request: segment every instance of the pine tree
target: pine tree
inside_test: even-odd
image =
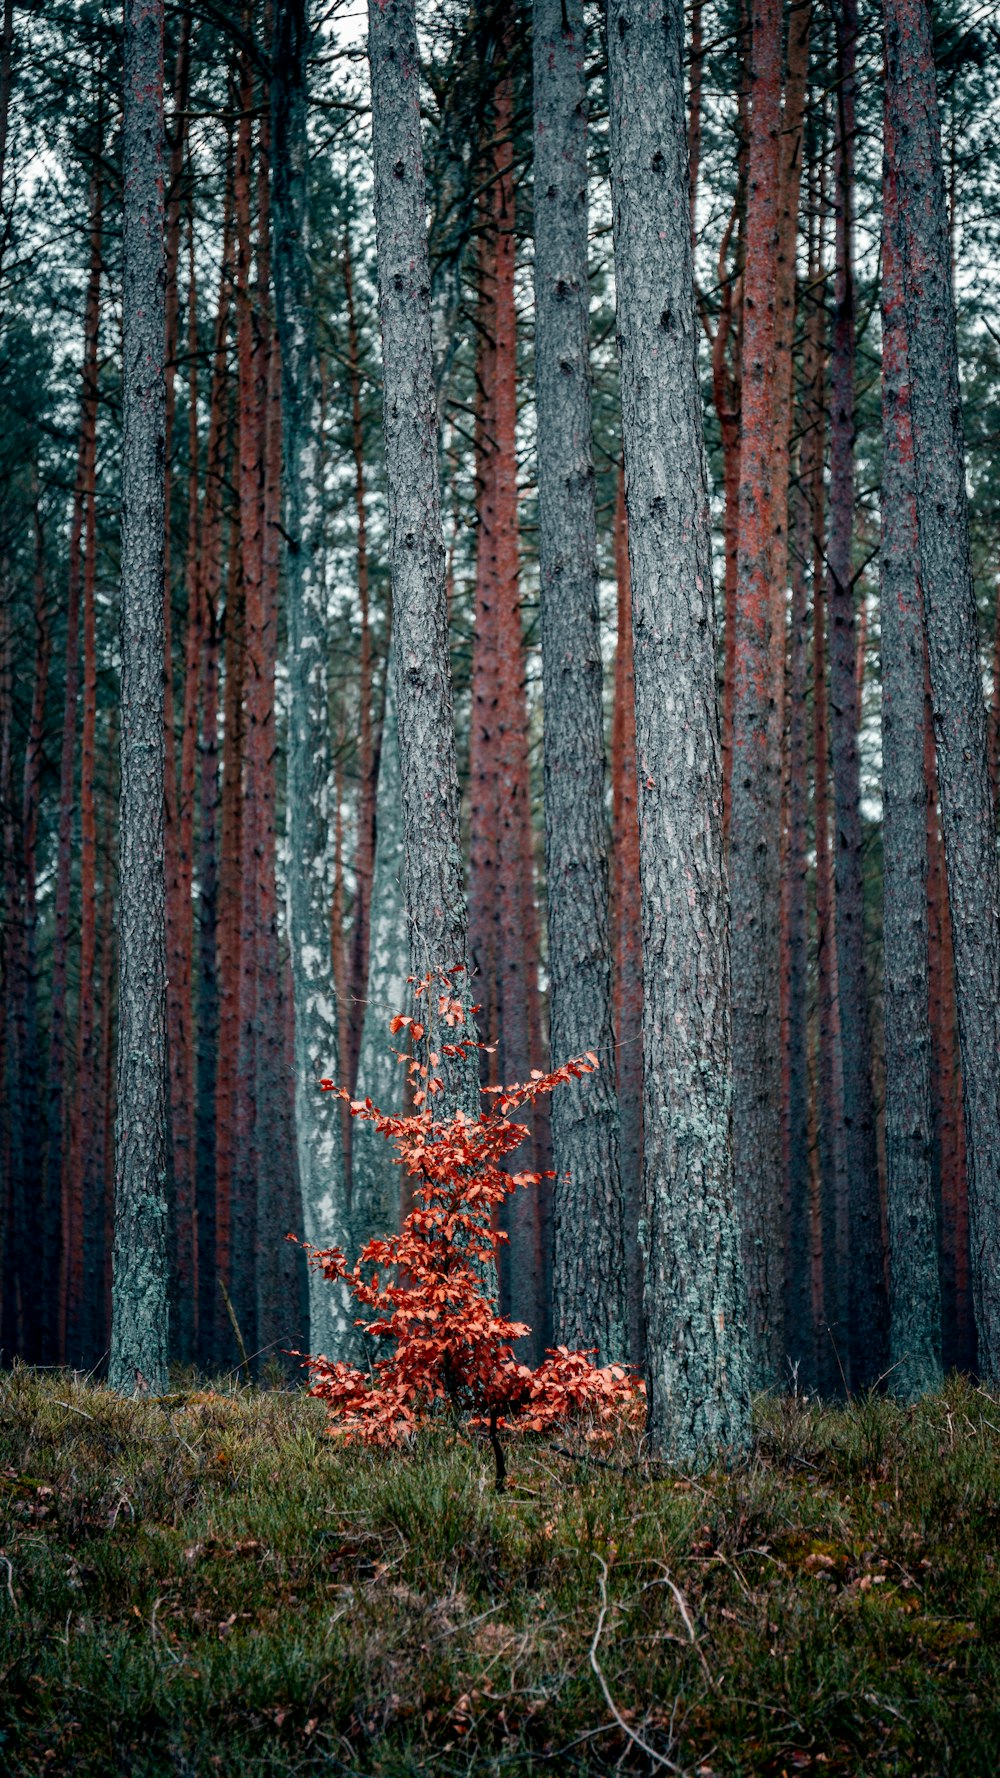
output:
[[[603,680],[599,630],[588,326],[587,201],[587,116],[583,11],[581,0],[534,0],[535,194],[535,373],[537,410],[544,715],[546,862],[551,1052],[557,1065],[591,1048],[602,1062],[598,1074],[575,1080],[553,1104],[554,1212],[553,1317],[555,1340],[573,1349],[596,1345],[602,1364],[627,1357],[627,1300],[611,996],[607,853],[604,806]]]
[[[749,1431],[749,1357],[729,1133],[732,1076],[728,953],[710,536],[696,354],[682,70],[683,8],[674,0],[637,12],[629,0],[611,0],[608,11],[612,197],[633,615],[644,969],[644,1082],[643,1225],[650,1433],[654,1450],[676,1462],[711,1463],[721,1447],[742,1449]]]
[[[122,1393],[162,1393],[166,1385],[167,1342],[166,1069],[165,1042],[165,892],[163,862],[163,562],[165,421],[165,317],[163,57],[163,0],[127,0],[125,20],[123,163],[124,213],[121,679],[120,964],[113,1308],[109,1382]]]

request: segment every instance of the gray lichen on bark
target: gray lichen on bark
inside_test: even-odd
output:
[[[168,1380],[168,1228],[166,1126],[163,603],[165,422],[165,312],[163,54],[163,0],[127,0],[125,12],[123,158],[124,209],[120,771],[119,1014],[115,1211],[109,1384],[124,1394],[163,1393]]]
[[[883,191],[882,328],[882,403],[883,455],[881,500],[880,611],[882,690],[883,873],[883,986],[886,1084],[885,1129],[890,1291],[890,1389],[902,1399],[913,1399],[942,1382],[941,1311],[936,1210],[932,1174],[933,1113],[931,1091],[927,889],[926,788],[924,769],[925,658],[905,325],[899,249],[898,184],[891,116],[886,121]]]
[[[729,1133],[732,1079],[727,891],[722,846],[720,747],[710,535],[697,356],[682,67],[684,16],[680,0],[635,6],[631,0],[608,0],[613,217],[634,632],[644,983],[645,1125],[643,1207],[650,1438],[656,1452],[670,1461],[700,1467],[744,1447],[749,1435],[749,1360],[744,1289]]]
[[[597,1346],[602,1362],[627,1356],[626,1272],[611,987],[603,719],[603,672],[599,633],[588,323],[589,301],[585,39],[582,0],[534,0],[535,196],[535,373],[538,435],[539,537],[544,714],[545,820],[550,992],[550,1046],[554,1066],[591,1048],[599,1057],[600,1071],[559,1088],[552,1100],[554,1191],[553,1321],[555,1341],[574,1347]]]
[[[393,597],[393,633],[405,856],[406,905],[411,966],[414,976],[460,971],[451,978],[466,1013],[465,1034],[475,1036],[468,968],[467,913],[463,876],[440,491],[424,173],[420,125],[420,65],[413,0],[369,0],[369,57],[371,69],[375,207],[384,393],[383,405]],[[478,1057],[474,1052],[442,1060],[443,1113],[461,1107],[470,1117],[479,1114]],[[436,995],[424,1004],[432,1038],[437,1024]]]

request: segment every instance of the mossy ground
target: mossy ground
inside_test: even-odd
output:
[[[876,1400],[843,1410],[795,1401],[760,1404],[753,1457],[736,1471],[691,1480],[576,1461],[540,1442],[512,1440],[510,1492],[493,1493],[489,1452],[435,1435],[404,1456],[341,1449],[325,1437],[322,1409],[299,1393],[189,1389],[158,1403],[125,1403],[102,1389],[16,1369],[0,1377],[0,1771],[11,1774],[359,1774],[679,1771],[702,1778],[755,1774],[997,1774],[1000,1760],[1000,1404],[960,1380],[912,1410]],[[630,1466],[638,1453],[624,1446],[612,1460]]]

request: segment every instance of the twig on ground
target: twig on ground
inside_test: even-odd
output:
[[[599,1582],[601,1597],[601,1606],[589,1652],[590,1663],[600,1685],[606,1702],[619,1727],[629,1740],[657,1765],[683,1776],[683,1770],[663,1754],[658,1753],[633,1730],[625,1720],[615,1703],[597,1657],[597,1649],[602,1635],[609,1606],[607,1592],[607,1565],[603,1558],[598,1556],[600,1571]]]

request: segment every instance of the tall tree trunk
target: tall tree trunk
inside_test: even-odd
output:
[[[1000,1381],[1000,1277],[995,1262],[1000,1225],[1000,904],[994,812],[988,773],[986,730],[969,534],[955,317],[931,23],[925,0],[885,0],[887,51],[887,103],[898,150],[900,235],[920,556],[954,960],[966,1132],[972,1280],[982,1376],[991,1385]]]
[[[191,58],[192,13],[186,10],[180,16],[173,84],[174,101],[172,127],[167,134],[169,163],[165,202],[165,398],[164,691],[165,760],[164,846],[166,893],[168,1099],[170,1122],[168,1141],[171,1262],[171,1354],[185,1360],[190,1355],[192,1304],[190,1193],[190,1101],[184,1097],[189,1068],[190,1042],[189,1006],[183,987],[184,926],[189,914],[184,897],[176,745],[173,628],[173,470],[180,304],[180,264],[182,193],[187,145]]]
[[[70,1160],[63,1150],[68,1128],[65,1086],[67,1038],[67,989],[74,837],[76,738],[80,689],[80,604],[83,564],[84,523],[95,477],[103,190],[96,164],[90,181],[90,259],[85,309],[80,431],[69,548],[66,661],[61,750],[48,1073],[48,1141],[46,1161],[46,1195],[60,1202],[60,1250],[58,1307],[58,1346],[60,1361],[65,1357],[72,1248],[70,1233]]]
[[[589,1049],[597,1052],[601,1070],[560,1091],[551,1107],[554,1162],[554,1338],[572,1348],[597,1346],[603,1363],[628,1357],[628,1310],[611,994],[607,844],[604,799],[603,679],[597,589],[597,541],[591,437],[585,45],[582,0],[534,0],[535,207],[535,359],[544,715],[545,814],[551,1054],[556,1065]]]
[[[355,893],[348,988],[348,1085],[355,1090],[364,1013],[364,997],[368,972],[369,931],[374,861],[378,762],[373,739],[373,672],[363,430],[359,341],[354,298],[353,269],[349,240],[345,233],[343,265],[348,327],[348,373],[351,402],[351,433],[357,537],[357,582],[360,611],[357,828],[354,863]]]
[[[625,1225],[625,1257],[630,1361],[642,1365],[644,1353],[643,1271],[638,1239],[642,1175],[642,940],[640,910],[640,868],[637,805],[635,699],[632,618],[624,469],[623,461],[618,468],[614,539],[617,597],[617,630],[612,737],[613,872],[611,902],[614,956],[613,1028],[617,1047],[616,1078],[620,1118],[620,1153]]]
[[[496,905],[498,1040],[499,1072],[503,1081],[524,1080],[540,1062],[541,1025],[538,989],[538,919],[535,901],[525,651],[520,606],[520,547],[517,480],[517,349],[514,292],[516,252],[513,165],[513,13],[509,4],[502,9],[499,72],[494,96],[492,222],[496,253],[493,433],[493,520],[489,543],[493,559],[496,653],[496,706],[492,746],[496,807],[494,840],[497,864]],[[501,1213],[508,1233],[509,1310],[515,1320],[524,1322],[535,1331],[535,1347],[540,1358],[547,1310],[540,1191],[518,1191],[508,1198]],[[538,1111],[534,1109],[526,1120],[533,1130],[536,1164],[542,1159]]]
[[[774,360],[778,213],[780,180],[782,16],[780,0],[755,0],[752,18],[752,84],[747,213],[747,258],[744,292],[740,480],[729,855],[732,910],[733,1166],[739,1189],[754,1385],[773,1388],[779,1380],[783,1354],[781,1049],[774,1036],[780,1022],[781,733],[776,661],[784,670],[784,626],[777,628],[773,581],[773,440],[777,422]]]
[[[220,1286],[216,1301],[217,1350],[231,1356],[235,1347],[221,1287],[232,1290],[234,1218],[241,1087],[231,1060],[238,1055],[240,1023],[239,1006],[241,929],[240,910],[240,884],[242,849],[242,773],[244,746],[243,689],[245,674],[244,618],[242,587],[242,558],[237,517],[231,522],[225,615],[223,733],[218,938],[219,1025],[218,1053],[223,1065],[217,1071],[216,1108],[216,1266]],[[240,459],[238,418],[233,453],[238,466]]]
[[[195,1097],[196,1203],[198,1238],[198,1363],[208,1369],[217,1356],[216,1330],[222,1301],[216,1273],[218,1237],[216,1106],[218,1083],[220,962],[218,815],[219,811],[219,662],[221,615],[223,485],[232,452],[228,419],[227,343],[231,307],[233,163],[231,138],[227,157],[224,236],[215,326],[198,573],[202,613],[202,646],[198,669],[200,712],[198,794],[198,972]],[[239,563],[234,539],[231,551],[231,569]]]
[[[864,893],[853,566],[855,411],[854,172],[857,0],[842,0],[837,18],[837,88],[835,143],[835,291],[831,363],[830,521],[827,556],[829,572],[831,746],[835,819],[836,930],[850,1226],[850,1296],[849,1337],[851,1384],[856,1391],[872,1386],[885,1366],[887,1320],[871,1067],[870,1026],[864,952]]]
[[[903,1399],[914,1399],[942,1381],[940,1292],[932,1169],[932,1122],[928,980],[926,797],[923,754],[924,706],[924,648],[906,338],[899,247],[898,184],[893,119],[886,108],[884,142],[882,257],[882,455],[880,624],[882,675],[883,843],[884,899],[883,951],[886,1093],[886,1152],[890,1282],[890,1387]]]
[[[793,548],[787,708],[787,795],[784,852],[783,892],[785,917],[787,987],[784,1024],[786,1062],[784,1152],[785,1192],[788,1213],[785,1270],[785,1352],[801,1387],[816,1387],[815,1324],[812,1301],[812,1241],[808,1043],[808,918],[807,899],[808,819],[808,678],[809,656],[808,605],[809,517],[806,494],[800,484],[796,500],[795,542]],[[799,463],[801,482],[808,453],[801,453]]]
[[[481,1034],[492,1052],[497,1044],[498,891],[496,750],[498,645],[495,534],[496,384],[496,239],[484,193],[478,256],[475,452],[476,476],[476,562],[469,754],[470,803],[469,940]],[[486,1052],[481,1059],[485,1074],[496,1076],[495,1058]]]
[[[780,670],[774,694],[784,734],[780,954],[782,1054],[782,1167],[787,1221],[784,1272],[784,1348],[801,1383],[815,1385],[814,1320],[812,1316],[808,1082],[807,955],[807,861],[808,509],[800,486],[797,501],[798,545],[793,563],[789,638],[785,642],[785,616],[791,536],[789,492],[792,459],[793,363],[796,311],[796,258],[811,20],[811,0],[789,13],[786,74],[779,167],[778,213],[776,226],[774,420],[771,460],[772,530],[771,552],[773,663]]]
[[[122,1393],[164,1393],[167,1376],[167,1277],[165,981],[165,893],[163,855],[164,720],[163,713],[163,561],[165,416],[163,0],[127,0],[125,15],[124,104],[124,324],[122,504],[120,884],[119,915],[120,972],[113,1311],[109,1382]]]
[[[29,1307],[25,1357],[31,1362],[55,1361],[55,1310],[58,1300],[58,1203],[50,1199],[43,1168],[41,1073],[39,1061],[38,1003],[39,971],[37,884],[37,846],[45,733],[45,716],[51,664],[51,632],[42,519],[36,470],[33,511],[34,539],[34,602],[35,652],[30,719],[24,754],[21,834],[23,855],[23,1050],[24,1162],[26,1178],[34,1182],[33,1202],[25,1224],[23,1252],[40,1284]]]
[[[195,811],[200,662],[204,630],[201,517],[199,497],[198,352],[193,203],[188,216],[188,308],[187,312],[188,428],[187,538],[184,575],[186,600],[184,624],[180,777],[170,861],[173,877],[174,916],[168,934],[168,1005],[175,1238],[173,1348],[181,1362],[192,1362],[198,1349],[199,1257],[196,1193],[195,1113],[196,1101],[193,1014],[193,903]]]
[[[95,1198],[100,1202],[100,1175],[95,1172],[99,1085],[96,995],[97,927],[97,839],[95,774],[97,709],[96,568],[96,455],[86,497],[83,564],[83,689],[80,776],[80,939],[76,1076],[70,1151],[67,1330],[68,1362],[88,1369],[100,1355],[94,1325],[96,1267],[95,1240]]]
[[[311,38],[307,0],[277,0],[272,91],[274,130],[274,266],[278,334],[281,343],[286,601],[289,716],[287,784],[287,915],[294,1002],[295,1130],[305,1238],[317,1247],[348,1246],[348,1209],[338,1101],[322,1091],[318,1082],[332,1071],[338,1058],[337,1002],[326,930],[328,907],[326,805],[330,783],[327,659],[329,655],[326,591],[318,572],[317,531],[320,512],[316,457],[318,389],[308,228],[307,62]],[[349,1358],[356,1340],[348,1294],[310,1272],[310,1349],[334,1359]]]
[[[631,0],[610,0],[608,12],[613,217],[633,610],[644,972],[644,1251],[650,1433],[653,1450],[676,1463],[710,1464],[721,1448],[741,1449],[748,1438],[750,1359],[729,1131],[732,1077],[728,948],[710,534],[697,366],[683,104],[683,8],[674,0],[635,12]]]
[[[420,124],[419,59],[413,0],[369,0],[369,57],[371,62],[376,223],[384,385],[384,419],[393,593],[393,650],[395,663],[411,968],[415,975],[456,971],[454,993],[463,1002],[466,1034],[474,1035],[468,965],[466,902],[462,879],[457,775],[440,502],[424,182]],[[470,1115],[478,1114],[478,1060],[474,1054],[443,1058],[443,1114],[461,1107]],[[438,1016],[434,1000],[429,1005],[430,1040],[435,1041]]]

